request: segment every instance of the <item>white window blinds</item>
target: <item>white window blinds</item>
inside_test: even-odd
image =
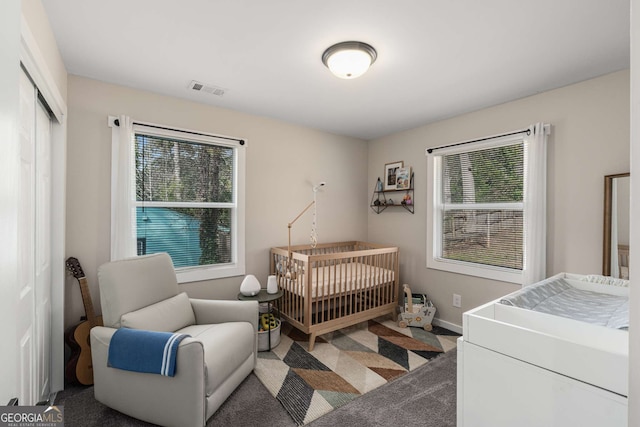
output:
[[[520,142],[516,144],[442,156],[441,197],[442,202],[438,206],[442,220],[441,232],[442,246],[441,258],[522,270],[523,263],[523,211],[524,161],[524,144]]]
[[[136,195],[136,219],[138,255],[149,253],[169,252],[176,268],[204,265],[230,263],[232,259],[231,235],[232,231],[232,210],[234,206],[234,173],[235,155],[232,147],[193,142],[172,138],[165,138],[147,134],[140,130],[135,131]]]

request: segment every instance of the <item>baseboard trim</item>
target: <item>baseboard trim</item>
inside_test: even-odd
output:
[[[442,327],[451,331],[455,332],[459,334],[462,334],[462,326],[449,322],[436,318],[435,317],[432,321],[433,325]]]

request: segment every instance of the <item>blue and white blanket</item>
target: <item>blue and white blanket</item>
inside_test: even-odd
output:
[[[160,374],[166,376],[175,376],[177,351],[180,342],[190,335],[177,333],[152,331],[124,328],[119,328],[112,337],[109,347],[108,366],[124,370],[139,372]]]

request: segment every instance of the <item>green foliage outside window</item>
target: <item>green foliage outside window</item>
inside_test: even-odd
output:
[[[443,179],[445,183],[444,187],[449,186],[449,194],[445,191],[444,203],[462,203],[471,199],[475,203],[491,203],[522,202],[523,198],[524,154],[524,144],[518,144],[444,156],[443,161]],[[465,174],[473,179],[473,186],[467,185],[466,188],[473,188],[474,192],[470,197],[464,193],[466,189],[464,184]]]

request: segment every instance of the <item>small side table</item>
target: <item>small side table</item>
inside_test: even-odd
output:
[[[272,304],[275,300],[277,308],[278,320],[280,320],[280,310],[279,301],[282,296],[284,292],[282,290],[278,290],[278,292],[273,294],[269,294],[265,289],[261,289],[258,294],[251,296],[247,296],[240,293],[237,295],[238,300],[251,301],[256,301],[259,303],[268,303],[268,313],[271,313]],[[268,335],[268,351],[271,351],[271,322],[269,322]]]

